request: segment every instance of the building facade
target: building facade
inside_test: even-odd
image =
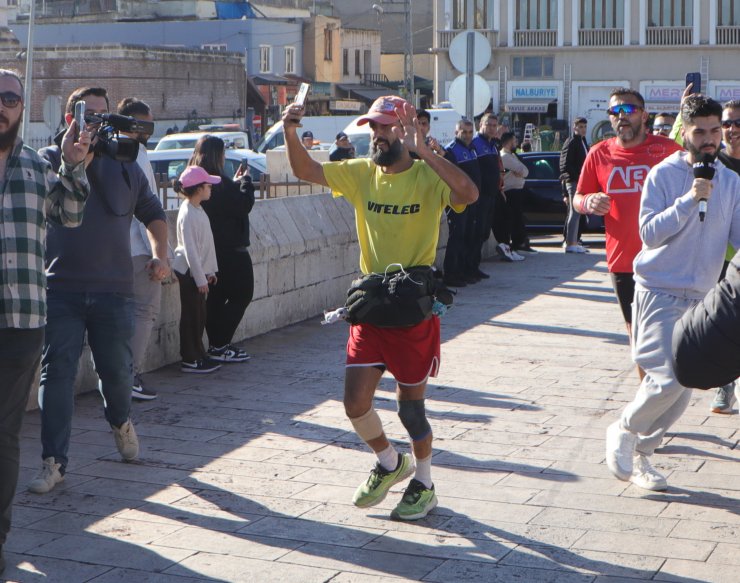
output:
[[[503,115],[513,128],[521,128],[526,122],[566,130],[576,116],[588,118],[591,141],[599,140],[609,129],[606,111],[609,92],[615,87],[626,86],[639,90],[645,98],[649,112],[677,111],[687,72],[699,71],[702,76],[702,92],[721,101],[740,98],[740,70],[736,65],[740,47],[740,0],[435,0],[434,22],[435,94],[439,101],[448,99],[451,83],[462,73],[453,67],[449,52],[451,42],[460,33],[470,28],[482,34],[491,45],[491,61],[480,74],[490,89],[492,110]]]

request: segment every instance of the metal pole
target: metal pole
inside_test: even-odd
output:
[[[468,31],[466,40],[467,40],[466,82],[466,116],[468,120],[472,121],[474,116],[473,107],[474,109],[474,70],[473,66],[474,54],[474,36],[473,32],[474,26],[474,6],[472,1],[468,1],[466,8],[466,27]]]
[[[413,33],[411,0],[405,0],[406,8],[406,49],[405,62],[408,65],[405,67],[406,83],[408,94],[408,100],[415,105],[418,105],[415,100],[414,69],[413,62],[414,54]]]
[[[35,0],[31,0],[30,7],[26,53],[24,104],[25,108],[21,130],[21,137],[25,142],[28,138],[28,125],[31,114],[32,106],[32,81],[33,59],[33,38],[35,11]]]

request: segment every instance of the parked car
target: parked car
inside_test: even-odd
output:
[[[518,154],[523,163],[528,167],[529,173],[525,181],[525,187],[533,194],[524,201],[523,208],[527,227],[532,230],[562,230],[567,216],[567,207],[564,201],[562,187],[559,177],[559,165],[560,151],[547,151],[545,152],[527,152]],[[588,223],[587,231],[603,231],[603,218],[591,215],[587,217]]]
[[[243,131],[203,131],[199,132],[189,132],[172,134],[164,136],[160,139],[155,148],[155,151],[191,148],[194,148],[196,143],[202,136],[209,135],[216,136],[222,139],[225,143],[226,148],[233,149],[245,149],[249,147],[250,141],[248,134]]]
[[[147,152],[155,175],[165,175],[168,183],[179,177],[186,166],[193,152],[193,148],[186,149],[158,150]],[[228,149],[224,151],[226,156],[224,168],[226,176],[233,176],[244,159],[248,162],[249,173],[256,186],[262,175],[266,170],[266,158],[264,154],[260,154],[248,149]],[[179,208],[179,200],[170,185],[166,194],[165,204],[166,208]]]

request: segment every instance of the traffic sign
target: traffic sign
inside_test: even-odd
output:
[[[462,116],[469,116],[471,113],[467,111],[468,91],[467,75],[461,73],[451,84],[448,91],[448,98],[455,110],[459,112]],[[480,75],[473,75],[473,106],[472,116],[478,115],[484,112],[490,103],[491,97],[491,91],[486,81]]]
[[[473,73],[478,73],[484,70],[488,65],[490,61],[492,51],[490,43],[484,35],[475,31],[465,31],[456,35],[451,42],[449,48],[449,57],[454,67],[458,70],[464,73],[468,71],[468,37],[472,35],[472,39],[473,47],[471,68]]]

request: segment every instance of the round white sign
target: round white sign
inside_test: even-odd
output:
[[[454,109],[463,116],[467,116],[467,82],[466,75],[462,74],[457,77],[450,85],[448,95],[448,99],[451,103]],[[491,99],[491,94],[490,89],[486,81],[480,75],[473,75],[473,115],[475,116],[485,111],[489,104]]]
[[[468,50],[468,36],[472,35],[473,38],[472,73],[478,73],[484,70],[488,65],[491,59],[491,55],[492,51],[490,43],[484,35],[475,31],[465,31],[456,35],[451,42],[449,48],[449,57],[454,67],[463,73],[467,72]]]

